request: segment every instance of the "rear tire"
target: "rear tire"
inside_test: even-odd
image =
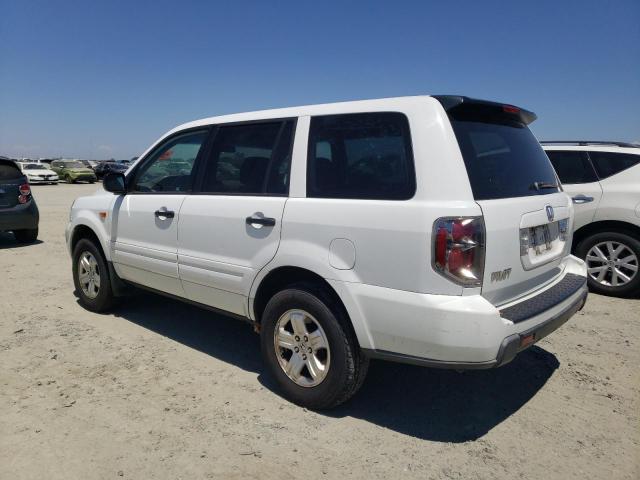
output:
[[[105,259],[100,248],[95,245],[93,241],[85,238],[78,241],[73,253],[72,271],[73,279],[77,294],[81,305],[88,310],[95,312],[104,312],[109,310],[116,304],[116,298],[113,293],[111,283],[110,273]]]
[[[345,316],[323,291],[308,285],[297,285],[278,292],[269,301],[262,316],[261,329],[261,344],[263,356],[269,371],[278,384],[286,398],[301,406],[313,409],[327,409],[337,406],[352,397],[363,383],[368,367],[368,358],[362,354]],[[291,341],[288,347],[281,346]],[[294,324],[304,326],[296,328]]]
[[[37,240],[38,232],[38,228],[33,229],[28,229],[16,230],[13,232],[16,239],[19,243],[32,243]]]
[[[588,284],[591,291],[606,295],[623,297],[640,295],[640,274],[638,270],[640,266],[640,239],[628,233],[616,232],[600,232],[587,237],[578,244],[575,250],[577,255],[587,262],[588,272]]]

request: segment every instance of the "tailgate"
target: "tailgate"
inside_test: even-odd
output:
[[[464,161],[474,198],[482,210],[485,230],[485,260],[482,285],[482,295],[495,305],[501,305],[538,289],[561,273],[559,266],[569,252],[573,211],[568,196],[563,193],[551,163],[527,125],[536,118],[535,114],[514,106],[459,97],[435,97],[440,100],[448,115]]]
[[[514,198],[506,202],[502,200],[492,200],[478,201],[483,213],[486,231],[485,263],[482,294],[486,299],[496,305],[505,303],[540,287],[561,273],[560,268],[561,261],[568,254],[571,236],[570,232],[571,212],[567,197],[563,192],[550,195]]]

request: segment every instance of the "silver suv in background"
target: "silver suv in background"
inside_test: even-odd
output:
[[[588,282],[592,291],[615,296],[634,296],[640,294],[640,276],[638,272],[640,255],[640,145],[618,142],[582,141],[541,142],[557,173],[565,191],[572,197],[575,212],[573,253],[586,260],[588,268]]]

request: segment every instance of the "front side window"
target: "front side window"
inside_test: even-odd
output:
[[[609,177],[640,163],[640,155],[634,154],[607,152],[594,151],[590,151],[589,155],[593,163],[599,177],[602,179]]]
[[[208,130],[184,134],[173,138],[156,150],[142,166],[136,175],[132,191],[153,193],[170,192],[180,192],[189,191],[192,185],[194,165],[199,152],[208,135]]]
[[[562,183],[565,184],[580,184],[596,182],[598,179],[594,170],[585,152],[579,151],[570,151],[552,150],[546,152]]]
[[[291,146],[294,124],[292,120],[279,121],[222,126],[218,128],[207,162],[207,166],[202,191],[208,193],[254,195],[268,194],[273,195],[287,195],[291,157]]]
[[[307,178],[307,197],[402,200],[411,198],[415,192],[415,177],[408,120],[403,114],[394,112],[376,112],[312,117],[311,121],[309,141]]]

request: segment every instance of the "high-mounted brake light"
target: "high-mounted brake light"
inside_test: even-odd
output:
[[[510,105],[503,105],[503,111],[507,113],[517,114],[521,112],[520,108]]]
[[[433,268],[444,276],[464,286],[470,287],[481,286],[484,267],[484,223],[482,217],[446,217],[437,219],[434,224],[433,239]]]

